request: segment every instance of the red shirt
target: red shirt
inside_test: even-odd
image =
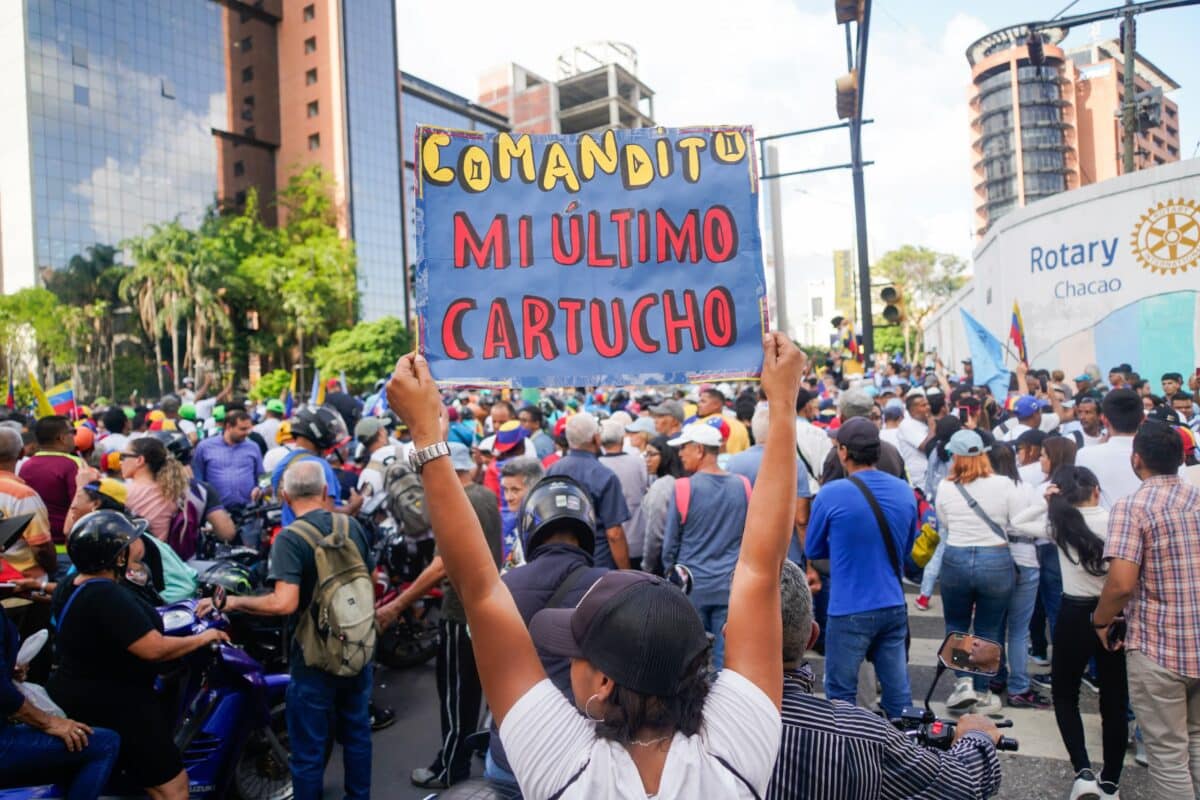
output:
[[[63,524],[76,490],[76,477],[82,463],[76,456],[47,451],[36,454],[21,465],[19,477],[39,494],[46,506],[53,540],[57,545],[65,542]]]

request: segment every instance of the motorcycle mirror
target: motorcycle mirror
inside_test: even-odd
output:
[[[227,601],[227,591],[224,586],[219,584],[213,587],[211,600],[214,608],[218,611],[222,611],[226,605]]]
[[[685,595],[690,595],[693,587],[693,577],[689,567],[677,563],[667,577],[670,583],[680,588]]]
[[[952,632],[945,639],[939,651],[939,661],[945,667],[964,673],[988,677],[995,676],[1000,671],[1001,653],[1001,645],[997,642],[966,633]]]

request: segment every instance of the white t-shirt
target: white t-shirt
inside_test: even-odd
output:
[[[1182,468],[1179,474],[1182,481],[1195,486],[1200,487],[1200,465],[1187,466]]]
[[[122,452],[130,440],[130,437],[120,433],[110,433],[100,438],[99,443],[99,448],[102,454],[106,454],[116,452]]]
[[[1076,443],[1077,447],[1086,447],[1098,445],[1103,442],[1103,432],[1101,429],[1101,434],[1096,436],[1088,435],[1079,421],[1074,420],[1070,422],[1065,423],[1060,427],[1060,431],[1063,435]],[[1076,440],[1075,433],[1078,433],[1082,443]]]
[[[1040,461],[1036,461],[1029,464],[1019,467],[1018,470],[1023,485],[1036,489],[1040,487],[1047,481],[1047,479],[1042,469]]]
[[[284,445],[276,446],[269,449],[263,457],[263,471],[267,474],[273,474],[274,470],[288,453],[295,449],[295,445],[290,443]]]
[[[1032,429],[1031,427],[1014,420],[1009,420],[993,428],[992,432],[995,439],[999,441],[1014,441],[1023,433]]]
[[[1092,576],[1078,561],[1078,554],[1072,547],[1067,554],[1060,548],[1056,548],[1062,574],[1063,594],[1079,597],[1098,597],[1102,592],[1106,576]],[[1047,536],[1047,508],[1044,501],[1039,504],[1032,504],[1013,518],[1014,525],[1022,535]],[[1108,511],[1099,506],[1078,508],[1089,529],[1103,541],[1107,541]]]
[[[217,402],[215,397],[200,400],[195,402],[197,420],[205,421],[211,418],[214,412]]]
[[[526,692],[511,709],[500,727],[500,736],[511,766],[527,800],[541,800],[557,795],[565,800],[644,800],[648,797],[634,762],[622,745],[596,736],[594,724],[585,718],[547,678]],[[761,690],[740,674],[727,669],[721,672],[704,701],[702,731],[690,738],[676,732],[667,757],[656,796],[662,798],[747,799],[765,795],[779,750],[782,726],[780,712]]]
[[[898,450],[900,449],[900,441],[898,428],[890,428],[885,425],[880,431],[880,437],[881,441],[889,443]]]
[[[947,532],[946,542],[948,546],[969,547],[1007,546],[1007,540],[999,537],[976,513],[951,481],[943,480],[937,488],[935,506],[940,529]],[[992,521],[1002,528],[1008,528],[1010,519],[1025,507],[1028,496],[1013,481],[1002,475],[993,475],[970,482],[963,487]]]
[[[803,455],[812,471],[805,470],[809,480],[810,493],[815,495],[820,487],[819,481],[825,460],[832,445],[831,439],[826,431],[814,425],[805,417],[797,417],[796,426],[797,448]]]
[[[253,427],[253,430],[259,434],[267,444],[268,448],[273,447],[277,444],[277,434],[282,423],[281,419],[269,417]]]
[[[898,431],[899,444],[898,449],[900,454],[903,459],[910,481],[914,486],[923,487],[925,483],[925,477],[928,467],[928,457],[918,448],[929,436],[929,426],[925,423],[907,416],[901,422]]]
[[[397,458],[397,446],[387,445],[371,453],[369,461],[360,474],[357,486],[359,492],[365,496],[370,496],[375,493],[383,490],[385,468]],[[371,491],[366,491],[368,486]]]
[[[1117,500],[1132,494],[1140,487],[1141,481],[1134,472],[1131,463],[1133,436],[1114,435],[1105,444],[1084,448],[1076,454],[1076,466],[1089,468],[1098,478],[1101,495],[1100,504],[1106,510],[1110,510]]]

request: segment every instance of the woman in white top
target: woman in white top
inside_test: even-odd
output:
[[[949,475],[938,487],[935,506],[939,525],[946,542],[940,577],[941,593],[947,632],[972,632],[981,637],[997,641],[1004,639],[1003,624],[1014,588],[1015,572],[1006,531],[1010,519],[1022,508],[1024,497],[1010,477],[994,474],[988,455],[989,449],[974,430],[961,430],[952,436],[945,450],[954,456]],[[961,674],[946,704],[954,711],[966,711],[974,707],[977,713],[992,713],[1000,709],[1000,701],[989,690],[987,677]]]
[[[1084,467],[1064,466],[1054,471],[1046,490],[1048,504],[1033,506],[1013,519],[1020,530],[1031,533],[1047,524],[1058,551],[1063,583],[1062,603],[1053,637],[1052,690],[1057,724],[1077,775],[1071,796],[1116,797],[1125,752],[1127,731],[1127,688],[1124,650],[1112,652],[1101,646],[1090,621],[1104,585],[1108,566],[1103,557],[1109,514],[1100,505],[1099,481],[1094,473]],[[1103,736],[1104,765],[1098,781],[1087,753],[1079,707],[1079,688],[1084,671],[1093,657],[1097,668]]]
[[[684,594],[658,577],[631,571],[612,571],[597,581],[574,609],[542,609],[527,629],[505,584],[500,579],[473,511],[448,458],[437,447],[445,438],[444,407],[425,358],[414,353],[401,358],[386,389],[392,409],[409,423],[419,458],[426,459],[421,472],[438,549],[468,616],[480,680],[523,795],[531,800],[550,798],[751,798],[765,795],[781,741],[782,641],[779,580],[794,525],[796,484],[794,408],[805,358],[785,335],[773,332],[765,337],[761,385],[770,401],[770,428],[761,471],[751,501],[730,592],[724,669],[710,688],[705,676],[709,646],[699,617]],[[544,650],[570,656],[573,704],[547,679],[533,640]]]

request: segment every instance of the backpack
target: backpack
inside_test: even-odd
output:
[[[327,537],[306,520],[296,520],[288,528],[313,548],[317,574],[311,602],[300,618],[295,633],[296,641],[300,644],[306,665],[340,677],[357,676],[372,660],[376,646],[374,583],[357,546],[350,536],[350,519],[343,514],[334,513],[332,531]]]
[[[677,478],[674,485],[674,495],[681,526],[686,523],[690,502],[690,478],[686,477]],[[748,505],[752,492],[752,485],[747,477],[739,474],[738,476],[743,482]]]
[[[416,535],[429,530],[431,526],[425,506],[425,495],[424,488],[417,473],[400,457],[386,467],[383,480],[383,490],[386,495],[386,506],[393,519],[400,525],[403,532],[409,535]]]
[[[171,518],[168,528],[167,542],[183,561],[189,559],[195,555],[207,500],[207,491],[198,481],[192,480],[189,484],[179,508]]]

